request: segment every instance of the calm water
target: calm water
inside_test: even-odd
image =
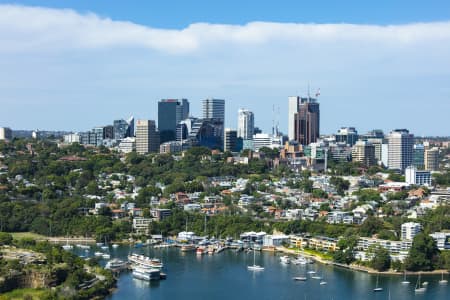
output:
[[[318,264],[314,264],[306,266],[286,265],[279,264],[279,255],[268,253],[256,253],[256,263],[264,266],[265,270],[260,272],[248,271],[247,265],[253,264],[253,253],[236,253],[231,249],[212,256],[205,255],[198,257],[195,252],[181,253],[178,248],[164,249],[141,248],[135,252],[161,258],[164,262],[167,279],[150,283],[134,279],[130,273],[122,273],[118,281],[118,290],[108,299],[234,299],[366,299],[389,299],[389,291],[392,299],[417,299],[450,300],[450,285],[441,286],[437,283],[441,276],[422,276],[422,281],[429,281],[427,291],[423,294],[414,294],[414,288],[417,276],[409,276],[410,285],[404,286],[400,284],[404,276],[379,276],[379,285],[384,288],[383,292],[375,293],[371,290],[376,286],[376,276],[366,274]],[[319,285],[320,280],[310,279],[305,282],[296,282],[291,279],[295,276],[306,276],[307,270],[314,270],[326,280],[328,285]],[[125,259],[131,249],[124,247],[115,250],[111,249],[112,258],[116,257]]]

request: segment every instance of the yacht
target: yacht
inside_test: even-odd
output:
[[[191,244],[189,244],[181,246],[181,251],[184,252],[195,251],[196,249],[195,245]]]
[[[198,247],[196,250],[196,254],[199,255],[203,255],[205,253],[205,249],[202,247]]]
[[[251,265],[247,266],[248,270],[257,271],[263,271],[264,269],[264,267],[257,265],[256,264],[256,252],[257,251],[253,250],[254,254],[254,261],[253,265]]]
[[[377,274],[376,287],[372,290],[375,292],[379,292],[383,291],[383,288],[378,286],[378,281],[379,277]]]
[[[444,279],[444,272],[441,273],[442,277],[441,275],[441,280],[439,282],[440,285],[446,285],[448,284],[448,280]]]
[[[106,253],[103,253],[101,257],[104,259],[110,259],[111,258],[110,254]]]
[[[121,270],[126,268],[128,264],[128,263],[119,259],[113,259],[109,261],[108,261],[105,266],[105,269],[116,270]]]
[[[426,291],[426,287],[421,286],[420,279],[421,275],[420,272],[418,278],[415,288],[415,293],[424,293]]]
[[[280,259],[281,263],[284,264],[288,264],[290,263],[290,259],[289,256],[285,255],[283,256],[281,256]]]
[[[404,272],[404,278],[402,282],[400,283],[404,285],[410,284],[410,282],[406,280],[406,269]]]
[[[103,257],[101,256],[105,253],[97,251],[93,254],[97,257]]]
[[[112,248],[116,249],[120,246],[118,244],[114,243],[112,246]]]
[[[69,244],[68,245],[68,241],[66,244],[62,246],[63,249],[68,251],[73,249],[73,246]]]
[[[314,275],[310,277],[313,279],[320,280],[322,280],[322,277],[318,275]]]
[[[293,280],[298,281],[306,281],[307,279],[307,277],[297,276],[299,277],[293,277]]]
[[[327,282],[322,280],[320,283],[320,285],[327,285]]]

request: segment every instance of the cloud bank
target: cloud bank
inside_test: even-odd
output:
[[[19,121],[26,126],[33,125],[57,129],[59,124],[38,120],[20,109],[20,104],[27,103],[48,109],[55,114],[62,113],[66,104],[96,105],[105,109],[102,121],[114,118],[123,110],[112,107],[105,108],[105,99],[117,103],[132,96],[136,107],[145,103],[150,108],[142,117],[156,117],[153,107],[159,98],[175,96],[187,97],[194,101],[209,96],[223,97],[230,101],[227,108],[230,119],[229,125],[235,127],[235,112],[239,106],[246,106],[255,110],[261,123],[271,124],[273,104],[281,107],[280,122],[283,129],[287,127],[283,119],[288,95],[305,92],[308,81],[323,91],[323,128],[330,132],[343,125],[353,125],[368,129],[372,126],[390,128],[403,125],[424,134],[431,134],[435,127],[436,118],[431,118],[424,129],[405,117],[404,112],[420,117],[418,107],[425,98],[444,110],[449,111],[450,94],[448,84],[450,77],[450,22],[419,23],[387,26],[347,24],[312,24],[253,22],[243,25],[197,23],[180,30],[159,29],[123,21],[117,21],[91,13],[82,14],[77,11],[12,5],[0,5],[0,63],[4,71],[0,78],[0,99],[14,114],[0,112],[0,117],[8,122]],[[65,129],[87,127],[75,118],[68,118]],[[88,124],[96,122],[97,114],[85,114]],[[379,115],[386,115],[386,119],[380,120]]]

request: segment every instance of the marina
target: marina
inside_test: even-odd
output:
[[[132,272],[124,272],[118,277],[117,290],[107,299],[122,299],[126,298],[141,299],[147,299],[151,294],[151,299],[178,299],[182,297],[189,299],[229,299],[229,286],[239,292],[232,297],[238,299],[382,299],[388,299],[389,292],[391,299],[405,300],[410,298],[441,300],[448,299],[450,292],[450,286],[438,282],[447,279],[448,275],[421,275],[420,282],[429,281],[428,287],[416,291],[415,285],[403,285],[404,276],[377,276],[369,274],[317,263],[311,264],[283,264],[280,260],[281,255],[271,252],[244,251],[236,252],[232,249],[222,250],[220,255],[196,255],[195,251],[182,252],[180,247],[166,247],[158,248],[147,246],[138,249],[122,246],[112,251],[112,257],[119,258],[126,261],[131,250],[147,257],[146,261],[156,258],[163,262],[163,270],[169,275],[165,281],[147,279]],[[247,267],[255,264],[264,268],[265,272],[250,272]],[[415,282],[419,279],[417,275],[408,275],[408,279]],[[372,292],[375,287],[381,288],[380,292]],[[290,256],[291,261],[297,257]],[[321,278],[314,280],[312,276]],[[206,291],[203,286],[209,286]]]

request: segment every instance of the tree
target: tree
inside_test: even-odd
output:
[[[439,251],[437,247],[436,243],[432,237],[424,233],[419,233],[414,237],[412,245],[407,258],[405,264],[407,270],[416,271],[429,271],[434,269],[436,265],[438,257]]]
[[[384,271],[388,270],[391,264],[391,260],[390,255],[388,250],[383,247],[379,245],[377,245],[371,249],[369,247],[368,252],[372,254],[373,256],[372,260],[370,262],[370,266],[378,271]]]
[[[343,196],[345,192],[346,191],[347,191],[350,185],[350,182],[339,177],[334,176],[330,178],[330,183],[336,187],[336,190],[339,195]]]
[[[361,236],[367,237],[371,237],[374,234],[380,231],[383,227],[383,225],[382,221],[375,217],[371,216],[364,221],[359,230]]]

